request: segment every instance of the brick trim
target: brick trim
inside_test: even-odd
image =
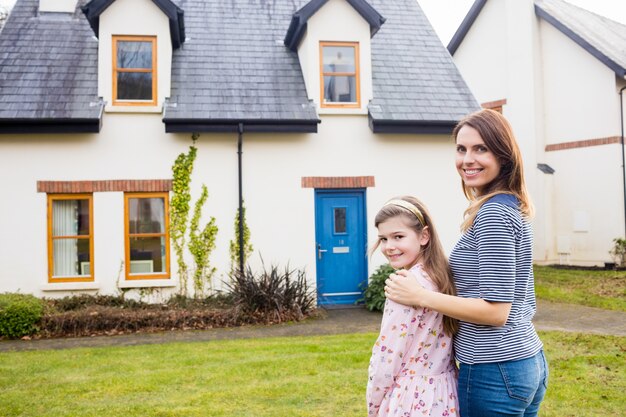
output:
[[[621,143],[621,137],[617,136],[612,136],[610,137],[599,138],[577,141],[566,142],[555,144],[548,145],[544,148],[546,152],[563,150],[569,149],[589,147],[610,144]]]
[[[85,181],[37,181],[37,192],[50,193],[48,194],[61,193],[65,194],[82,193],[105,192],[168,192],[172,190],[172,180],[168,179],[158,179],[156,180],[107,180]]]
[[[354,177],[302,177],[302,188],[315,188],[326,189],[335,188],[339,189],[346,188],[356,188],[375,187],[375,181],[374,176],[356,176]]]
[[[485,109],[491,109],[500,108],[504,105],[508,103],[506,99],[500,99],[502,100],[498,100],[487,102],[481,103],[481,107]]]

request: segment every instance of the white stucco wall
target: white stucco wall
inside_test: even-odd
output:
[[[541,20],[542,55],[543,65],[545,110],[548,115],[545,122],[546,144],[558,143],[612,136],[617,136],[619,132],[619,103],[615,90],[616,75],[613,71],[580,46],[576,44],[550,24]]]
[[[116,0],[100,16],[99,32],[98,71],[98,95],[104,98],[107,104],[106,111],[127,112],[160,112],[165,98],[170,96],[172,48],[168,17],[150,0]],[[157,106],[112,106],[112,37],[115,35],[156,36],[157,40]]]
[[[488,1],[468,32],[464,40],[458,48],[453,57],[455,62],[468,86],[479,103],[488,102],[508,98],[508,79],[507,38],[506,1]]]
[[[314,189],[301,187],[302,176],[374,176],[377,184],[366,192],[368,243],[374,240],[373,216],[384,202],[395,195],[412,194],[422,199],[429,207],[436,222],[446,250],[450,251],[459,236],[459,225],[466,205],[454,167],[454,145],[448,136],[374,135],[368,127],[367,116],[328,116],[324,116],[318,134],[243,134],[243,186],[247,219],[255,251],[250,260],[252,265],[259,265],[260,253],[267,265],[274,263],[306,269],[311,285],[316,283]],[[0,274],[0,291],[19,291],[50,297],[68,295],[68,291],[50,291],[51,288],[90,288],[101,293],[115,293],[118,281],[124,279],[122,264],[124,256],[123,192],[94,192],[94,264],[95,284],[47,284],[47,243],[46,194],[36,192],[36,181],[41,180],[57,180],[61,181],[171,178],[171,167],[178,153],[186,152],[192,140],[188,134],[165,134],[160,115],[105,113],[102,133],[83,135],[0,135],[0,177],[13,179],[5,184],[13,204],[0,204],[0,229],[17,239],[5,240],[0,255],[3,268]],[[216,288],[229,270],[229,242],[234,236],[234,219],[238,202],[237,177],[237,134],[202,134],[197,142],[198,152],[192,184],[194,202],[199,194],[202,182],[208,186],[209,198],[204,209],[205,221],[210,215],[216,218],[219,231],[216,248],[211,257],[211,263],[218,268]],[[370,261],[369,272],[384,261],[379,254]],[[176,263],[172,254],[172,283],[176,282]],[[166,288],[160,295],[166,296],[173,288]]]
[[[304,77],[309,99],[313,100],[316,104],[320,114],[340,114],[353,113],[367,114],[367,106],[372,97],[371,51],[370,28],[366,20],[345,0],[330,0],[310,18],[307,24],[307,31],[298,48],[298,54]],[[360,109],[353,109],[320,108],[320,45],[322,41],[347,42],[358,42],[359,48]]]

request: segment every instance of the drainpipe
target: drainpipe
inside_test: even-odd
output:
[[[619,91],[619,116],[621,124],[622,132],[622,181],[624,185],[624,236],[626,239],[626,163],[624,153],[624,100],[622,96],[622,92],[626,89],[626,87],[622,87]]]
[[[244,272],[244,242],[243,219],[243,204],[242,181],[242,152],[243,130],[243,123],[239,123],[238,126],[238,177],[239,199],[239,209],[238,213],[239,217],[239,240],[239,271],[242,275]]]

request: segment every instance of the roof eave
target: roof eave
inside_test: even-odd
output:
[[[82,133],[99,133],[102,126],[102,118],[50,118],[44,119],[10,118],[8,119],[0,119],[0,134],[53,134],[57,133],[61,134]]]
[[[315,14],[328,0],[312,0],[294,13],[284,40],[284,44],[292,51],[296,52],[299,44],[304,36],[309,18]],[[363,0],[347,0],[350,5],[367,21],[370,26],[370,36],[373,37],[384,23],[386,19],[376,11],[373,7]]]
[[[450,135],[458,122],[457,120],[440,121],[426,120],[396,120],[374,119],[370,114],[368,118],[370,127],[373,133],[413,134],[433,134]]]
[[[626,69],[617,63],[600,51],[579,35],[565,25],[545,10],[536,4],[535,5],[535,12],[537,16],[543,19],[584,49],[616,73],[616,75],[622,78],[626,77]]]
[[[460,45],[471,28],[473,24],[485,5],[488,0],[476,0],[471,7],[468,13],[455,33],[449,43],[447,47],[448,50],[451,55],[455,55],[454,54]]]
[[[166,133],[182,133],[205,132],[218,133],[239,132],[239,124],[243,124],[243,132],[256,133],[317,133],[317,125],[322,121],[318,119],[300,120],[268,119],[192,119],[188,118],[184,119],[173,119],[163,118]]]
[[[185,39],[184,11],[169,0],[152,0],[159,9],[168,17],[169,21],[170,35],[173,49],[177,49],[184,43]],[[81,7],[83,13],[87,19],[97,38],[99,35],[99,16],[116,0],[93,0]]]

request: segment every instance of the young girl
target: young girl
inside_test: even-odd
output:
[[[456,144],[456,168],[462,180],[462,190],[470,202],[462,228],[464,233],[449,258],[459,296],[444,295],[417,285],[406,271],[399,271],[387,280],[386,297],[402,304],[422,306],[459,319],[459,330],[454,339],[456,360],[460,363],[458,388],[461,417],[484,416],[536,417],[547,388],[548,368],[541,343],[532,322],[536,309],[532,263],[532,232],[529,220],[533,210],[525,185],[521,154],[509,123],[501,114],[491,110],[482,110],[468,116],[459,122],[453,133]]]
[[[369,378],[366,395],[368,408],[368,416],[384,417],[389,416],[456,416],[458,412],[456,370],[453,360],[451,337],[457,327],[455,321],[427,308],[411,308],[387,299],[385,305],[380,334],[373,348],[369,368]],[[372,251],[379,247],[393,268],[410,270],[421,285],[432,290],[452,295],[454,290],[449,267],[431,218],[423,204],[413,197],[398,197],[387,202],[375,217],[375,225],[378,229],[378,240]]]

